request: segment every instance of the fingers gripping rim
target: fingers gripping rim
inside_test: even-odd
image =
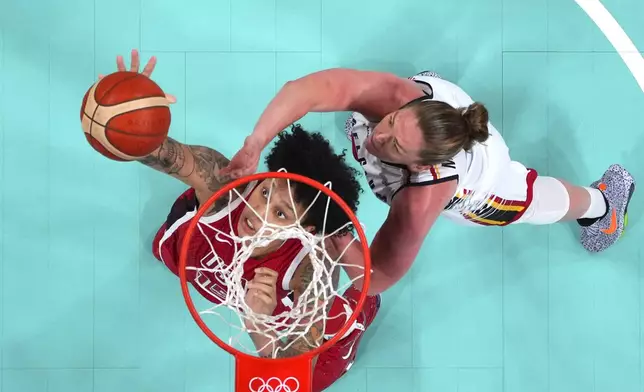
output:
[[[236,358],[236,378],[239,386],[240,377],[247,380],[244,388],[250,388],[249,381],[254,377],[249,368],[263,367],[266,375],[266,368],[283,370],[275,373],[284,374],[284,369],[290,369],[290,374],[304,376],[308,379],[300,378],[299,392],[307,392],[312,372],[311,366],[313,358],[328,349],[343,337],[358,317],[366,299],[370,280],[371,261],[366,236],[358,219],[341,197],[322,184],[307,177],[292,173],[282,172],[266,172],[243,177],[233,181],[225,186],[214,194],[200,207],[195,216],[189,223],[185,237],[181,246],[179,264],[179,274],[182,292],[187,306],[191,315],[204,334],[220,347]],[[363,288],[355,310],[334,337],[308,352],[294,357],[274,359],[258,358],[243,352],[229,345],[213,333],[204,322],[190,295],[186,272],[186,267],[190,242],[197,229],[199,221],[215,202],[232,190],[253,181],[260,181],[266,179],[286,179],[302,183],[315,188],[338,204],[349,218],[357,233],[358,239],[363,249],[364,269]],[[286,377],[282,377],[282,381],[286,382]]]

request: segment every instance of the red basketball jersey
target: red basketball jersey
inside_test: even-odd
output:
[[[225,208],[210,216],[202,217],[190,242],[188,266],[207,269],[216,262],[230,262],[235,250],[233,241],[217,231],[225,233],[236,232],[237,222],[246,204],[240,199],[236,199]],[[366,330],[373,321],[380,307],[380,296],[368,297],[357,319],[341,339],[328,350],[320,354],[316,363],[313,376],[314,392],[322,391],[342,376],[354,362],[358,346]],[[178,275],[179,254],[189,223],[195,216],[199,206],[194,189],[189,189],[175,201],[166,221],[158,231],[153,242],[153,252],[156,258],[163,262],[174,274]],[[277,291],[278,305],[274,311],[274,315],[287,311],[293,306],[293,299],[289,284],[296,270],[309,251],[296,239],[287,241],[276,251],[261,259],[250,258],[244,264],[244,283],[253,279],[255,268],[262,267],[271,268],[279,274]],[[325,329],[325,339],[331,339],[342,327],[355,309],[361,292],[350,286],[341,297],[336,297],[328,314]],[[196,271],[188,269],[187,276],[189,281],[206,299],[219,304],[225,297],[227,289],[222,281],[213,273],[206,271]],[[249,196],[256,184],[251,182],[242,195],[245,199]],[[223,261],[218,261],[215,254]]]
[[[348,371],[354,363],[359,344],[366,330],[373,322],[380,308],[380,295],[367,297],[358,317],[339,341],[326,351],[320,354],[315,365],[313,377],[313,391],[318,392],[327,388]],[[329,340],[338,333],[355,310],[358,301],[361,295],[360,291],[351,286],[344,293],[342,297],[336,297],[328,314],[325,329],[325,339]]]
[[[224,281],[210,270],[217,264],[230,264],[238,244],[224,234],[237,233],[237,226],[240,216],[246,205],[242,199],[238,198],[213,215],[202,217],[190,241],[188,254],[187,267],[194,267],[200,270],[186,269],[188,281],[208,300],[215,303],[220,303],[226,298],[227,288]],[[153,252],[156,258],[163,262],[174,274],[178,275],[179,257],[182,244],[190,222],[197,212],[198,203],[194,189],[189,189],[176,200],[166,221],[157,233],[153,245]],[[253,279],[255,269],[261,267],[270,268],[278,273],[277,298],[279,302],[273,314],[279,314],[290,309],[293,304],[289,284],[297,268],[309,251],[297,239],[289,239],[279,249],[259,259],[249,258],[244,263],[243,284]],[[255,187],[256,181],[248,185],[242,196],[246,199]]]

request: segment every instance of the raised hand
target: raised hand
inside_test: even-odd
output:
[[[135,48],[131,52],[130,66],[129,71],[138,73],[140,68],[140,57],[138,52]],[[156,57],[152,56],[148,61],[140,73],[146,77],[150,78],[155,68],[157,61]],[[119,71],[127,71],[127,70],[123,56],[118,55],[116,59],[117,69]],[[166,98],[168,99],[169,103],[176,103],[176,97],[170,94],[166,94]],[[99,75],[99,79],[103,79],[104,75]]]
[[[257,142],[250,136],[246,138],[243,146],[232,158],[227,166],[220,171],[220,175],[228,176],[231,179],[236,179],[253,174],[257,171],[257,169],[262,149],[261,143]]]

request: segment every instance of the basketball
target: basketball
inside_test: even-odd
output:
[[[171,120],[169,104],[162,89],[153,81],[140,73],[120,71],[106,76],[90,87],[83,99],[80,114],[82,127],[88,142],[98,152],[111,159],[119,161],[129,161],[141,158],[151,153],[161,145],[167,137]]]

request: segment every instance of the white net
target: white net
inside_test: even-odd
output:
[[[352,231],[352,225],[348,215],[344,224],[333,223],[337,227],[331,232],[326,228],[329,209],[334,201],[318,189],[312,201],[306,204],[297,201],[292,180],[270,178],[260,182],[249,183],[244,189],[237,188],[228,192],[227,207],[222,207],[225,214],[215,221],[201,219],[191,241],[197,240],[207,244],[200,253],[188,255],[196,260],[185,268],[200,280],[207,280],[209,289],[218,300],[205,303],[205,310],[197,309],[209,328],[225,341],[220,328],[212,327],[213,318],[229,327],[228,345],[247,353],[274,358],[288,356],[289,349],[297,342],[300,348],[304,342],[312,350],[331,337],[326,326],[332,321],[344,325],[354,311],[342,294],[355,281],[364,277],[364,264],[346,264],[341,261],[350,247],[359,245],[355,236],[343,250],[328,245],[330,237]],[[308,282],[305,286],[293,291],[280,287],[289,277],[293,267],[293,260],[285,259],[273,266],[278,272],[276,291],[288,292],[288,297],[276,298],[279,304],[271,314],[254,311],[247,298],[247,285],[253,276],[253,266],[261,263],[261,258],[256,257],[255,253],[265,248],[279,246],[290,240],[300,241],[302,251],[297,253],[302,263],[310,263],[309,268],[297,268],[297,271],[308,270],[309,275],[305,280],[295,271],[290,279]],[[282,195],[286,195],[295,219],[291,221],[272,222],[270,214],[274,213],[271,203],[278,182],[282,182]],[[241,208],[251,212],[262,224],[252,235],[242,235],[235,229],[240,223]],[[314,205],[320,206],[319,202],[324,205],[324,220],[316,232],[307,231],[303,224]],[[252,192],[262,192],[266,187],[265,204],[250,203]],[[343,283],[338,283],[341,270],[347,275]],[[324,331],[323,335],[310,333],[314,326],[319,331]],[[326,188],[332,189],[331,183],[325,183]],[[308,185],[297,183],[297,187]]]

